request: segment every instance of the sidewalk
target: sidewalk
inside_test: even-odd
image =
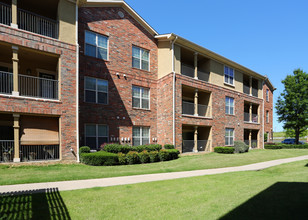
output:
[[[129,176],[95,179],[68,181],[51,182],[41,183],[24,184],[12,185],[8,185],[0,186],[0,194],[8,193],[17,194],[23,194],[23,191],[28,192],[34,190],[38,192],[45,189],[55,188],[59,191],[82,189],[97,187],[106,187],[111,186],[131,184],[156,181],[167,180],[181,178],[200,176],[232,172],[243,171],[253,171],[260,170],[274,166],[295,161],[308,160],[308,155],[291,158],[281,159],[270,161],[241,166],[233,167],[220,168],[200,170],[179,172],[162,173],[130,176]]]

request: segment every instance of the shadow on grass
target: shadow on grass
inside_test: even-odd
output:
[[[258,194],[230,212],[224,216],[220,218],[221,220],[234,219],[263,219],[308,219],[308,183],[298,182],[278,182]]]
[[[42,219],[46,220],[57,219],[67,220],[71,219],[65,204],[57,188],[51,188],[47,189],[34,190],[17,192],[4,193],[0,193],[0,220],[9,219]]]

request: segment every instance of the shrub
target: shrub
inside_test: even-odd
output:
[[[100,166],[104,165],[108,166],[113,165],[117,165],[118,163],[118,155],[111,153],[103,151],[97,151],[99,152],[91,153],[82,153],[81,156],[81,161],[85,164],[95,166]]]
[[[243,142],[241,141],[234,141],[234,147],[235,151],[233,152],[238,153],[243,153],[248,152],[249,148],[250,147]]]
[[[164,147],[164,149],[175,149],[174,145],[169,144],[165,144]]]
[[[168,149],[164,150],[168,153],[168,160],[171,160],[178,159],[180,153],[179,150],[175,149]]]
[[[268,134],[266,133],[264,133],[264,142],[267,142],[268,140]]]
[[[168,151],[163,149],[164,150],[160,150],[158,154],[160,161],[165,161],[169,160],[169,152]]]
[[[145,150],[149,152],[152,151],[160,151],[162,148],[162,146],[158,144],[152,144],[148,145],[143,145],[131,147],[133,148],[133,150],[140,152],[141,152]]]
[[[229,154],[233,154],[235,150],[235,148],[233,147],[215,147],[214,150],[214,152],[218,153]]]
[[[150,161],[151,163],[156,162],[160,161],[159,160],[159,158],[158,151],[150,151],[149,153]]]
[[[86,146],[83,146],[79,148],[79,154],[86,153],[90,153],[90,147]]]
[[[126,155],[125,154],[120,152],[121,153],[116,154],[118,155],[118,160],[120,165],[126,165],[127,163]]]
[[[121,152],[122,153],[126,154],[133,149],[131,148],[133,147],[128,146],[128,145],[112,144],[108,144],[103,147],[103,149],[104,151],[112,153],[116,153],[116,154]]]
[[[140,163],[140,161],[139,157],[138,152],[134,151],[129,151],[126,155],[126,159],[128,164],[135,164]]]
[[[263,148],[268,149],[308,149],[308,144],[298,144],[300,145],[292,144],[281,144],[271,145],[267,144],[263,146],[265,147]]]
[[[139,156],[138,154],[141,163],[149,163],[150,161],[150,159],[149,152],[145,150],[141,152],[140,151]]]

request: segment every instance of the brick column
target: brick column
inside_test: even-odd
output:
[[[12,0],[11,11],[12,16],[12,20],[11,27],[16,28],[18,28],[17,15],[18,17],[17,12],[18,14],[17,9],[17,0]]]
[[[198,126],[195,126],[194,129],[194,152],[198,152],[197,145],[198,147],[198,141],[197,143],[198,139]]]
[[[18,56],[18,47],[16,46],[12,46],[13,55],[12,59],[13,65],[13,88],[12,95],[14,95],[19,96],[18,79],[18,61],[19,63]]]
[[[194,102],[194,115],[196,116],[200,115],[198,113],[198,89],[195,89]]]
[[[20,115],[17,114],[13,114],[14,122],[13,126],[14,130],[14,157],[13,162],[20,162],[19,147],[19,119]]]
[[[194,78],[197,79],[198,79],[198,54],[196,51],[194,54]]]

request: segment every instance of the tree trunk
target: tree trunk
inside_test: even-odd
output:
[[[298,144],[299,144],[299,139],[300,131],[299,133],[300,129],[296,128],[295,131],[295,143]]]

